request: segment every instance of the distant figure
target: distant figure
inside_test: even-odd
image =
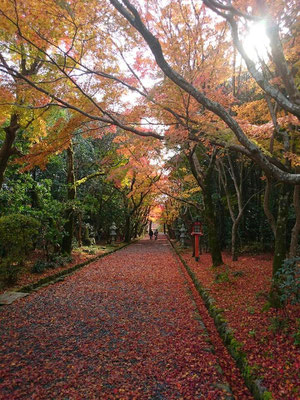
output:
[[[154,233],[155,239],[156,241],[158,237],[158,229],[155,229]]]
[[[152,240],[153,234],[152,228],[151,230],[150,228],[149,233],[150,240]]]

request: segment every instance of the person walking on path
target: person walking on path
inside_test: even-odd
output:
[[[154,247],[145,239],[95,261],[55,284],[44,287],[13,303],[0,309],[0,399],[30,399],[49,400],[78,399],[93,400],[136,399],[140,400],[159,399],[171,400],[176,399],[254,399],[246,394],[244,386],[239,387],[237,396],[231,393],[228,382],[228,373],[236,380],[239,373],[229,363],[226,355],[214,352],[207,329],[212,323],[204,305],[197,309],[181,265],[166,239],[162,238]],[[223,356],[225,367],[223,374],[219,363]]]
[[[156,241],[158,238],[158,229],[155,229],[154,233],[155,239]]]
[[[149,233],[150,240],[152,240],[153,234],[153,230],[151,229],[150,228]]]

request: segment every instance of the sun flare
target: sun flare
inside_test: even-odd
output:
[[[258,61],[260,60],[267,61],[269,57],[269,39],[266,32],[266,27],[265,22],[254,23],[250,28],[249,31],[244,41],[244,48],[249,57],[254,61]]]

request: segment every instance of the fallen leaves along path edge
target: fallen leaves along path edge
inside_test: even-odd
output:
[[[86,261],[76,264],[71,267],[62,270],[58,272],[37,280],[31,283],[24,285],[20,287],[10,289],[11,291],[20,292],[24,292],[29,294],[49,285],[51,285],[64,280],[68,276],[72,274],[78,270],[104,257],[114,253],[130,245],[135,243],[138,239],[128,243],[124,243],[114,249],[110,250],[95,257],[87,259]],[[0,304],[0,307],[5,305],[4,304]]]
[[[181,263],[183,271],[190,283],[193,293],[198,299],[196,303],[201,310],[201,314],[204,315],[203,304],[204,301],[206,313],[211,317],[205,320],[210,336],[214,339],[213,344],[219,356],[221,366],[230,385],[235,392],[241,384],[241,378],[256,400],[272,400],[273,398],[271,394],[258,378],[252,374],[246,355],[241,349],[239,343],[235,338],[232,330],[228,324],[224,319],[221,310],[216,307],[215,301],[206,289],[202,285],[194,273],[178,251],[171,240],[167,238]],[[223,364],[226,359],[228,364]],[[209,323],[213,320],[213,324]],[[227,349],[225,353],[223,351]],[[241,400],[243,397],[239,397]]]

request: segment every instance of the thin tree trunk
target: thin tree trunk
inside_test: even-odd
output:
[[[71,203],[65,212],[66,222],[64,228],[65,234],[62,241],[62,252],[69,254],[71,254],[72,248],[72,244],[74,229],[74,225],[75,217],[74,208]],[[67,169],[68,167],[67,179],[68,189],[67,188],[68,203],[74,201],[76,197],[75,179],[74,168],[74,156],[73,147],[71,143],[67,151]]]
[[[215,207],[213,202],[211,188],[211,182],[207,181],[212,178],[208,178],[205,183],[206,183],[205,188],[205,192],[203,192],[203,197],[205,209],[204,212],[208,233],[208,239],[209,245],[213,266],[219,266],[223,264],[222,255],[221,253],[220,242],[217,228]]]
[[[287,228],[288,212],[290,204],[290,200],[291,186],[286,184],[282,183],[279,190],[279,197],[278,212],[276,224],[275,247],[273,262],[273,270],[272,274],[273,282],[269,295],[271,306],[276,308],[280,308],[280,291],[278,287],[278,283],[276,275],[282,265],[287,253],[287,239],[286,241]]]
[[[236,219],[234,221],[232,227],[231,237],[232,243],[232,250],[231,248],[232,254],[232,259],[233,261],[237,261],[238,259],[238,250],[236,245],[236,241],[238,229],[239,224],[243,215],[243,214],[245,207],[244,207],[238,215]]]
[[[81,211],[78,216],[78,236],[77,240],[78,242],[78,246],[81,247],[82,245],[82,216]]]
[[[263,206],[264,212],[272,230],[275,238],[276,236],[276,222],[274,217],[270,210],[269,205],[270,194],[271,188],[271,183],[268,177],[266,180],[266,186],[265,190],[264,201]]]
[[[130,215],[127,215],[125,221],[125,242],[129,243],[131,239],[131,222]]]
[[[231,252],[233,261],[238,261],[237,236],[239,224],[243,215],[246,205],[243,208],[242,201],[242,181],[243,169],[241,166],[240,171],[239,182],[238,182],[232,160],[229,154],[227,154],[229,165],[229,173],[233,181],[237,198],[238,211],[238,215],[236,217],[234,211],[230,198],[230,194],[228,188],[226,172],[223,163],[219,160],[217,165],[219,174],[224,190],[227,202],[228,208],[232,222],[231,237]]]
[[[294,208],[295,210],[296,220],[291,233],[291,239],[289,251],[289,257],[292,258],[297,256],[297,251],[299,242],[300,222],[300,185],[296,185],[294,188],[293,201]]]

